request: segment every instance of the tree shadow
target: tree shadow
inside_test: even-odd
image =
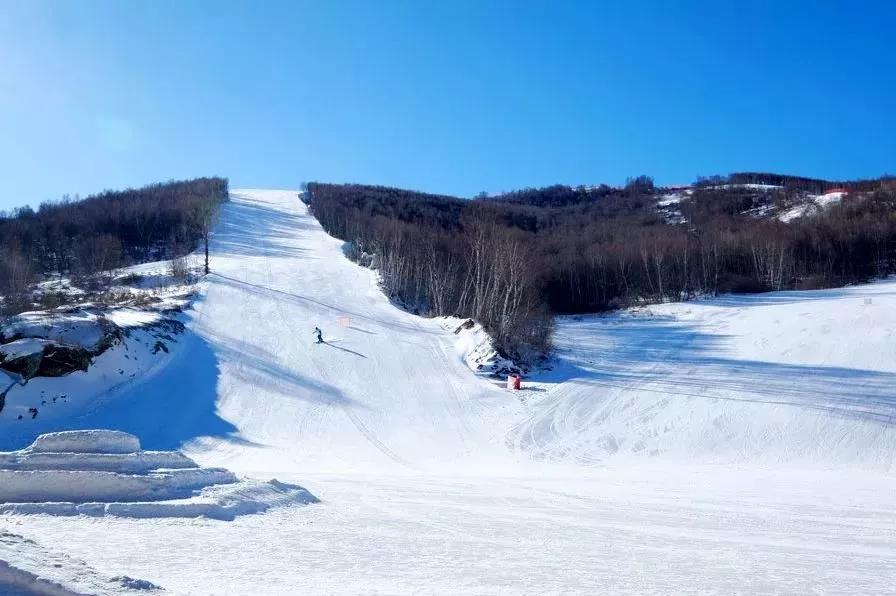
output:
[[[857,286],[852,286],[815,290],[795,290],[777,291],[755,294],[728,294],[700,299],[700,303],[705,305],[741,309],[759,306],[782,305],[810,302],[820,300],[851,300],[858,303],[859,301],[890,298],[896,296],[896,288],[891,280],[878,280],[874,282]]]
[[[100,428],[121,430],[138,436],[144,449],[159,450],[174,450],[193,440],[209,437],[240,445],[258,445],[244,438],[235,424],[221,417],[218,407],[220,371],[223,363],[230,365],[229,372],[247,386],[263,388],[267,392],[291,399],[305,400],[311,403],[363,409],[362,405],[348,397],[336,387],[298,374],[278,363],[278,355],[239,340],[211,335],[204,330],[202,336],[189,326],[182,334],[174,336],[177,345],[157,369],[144,372],[142,376],[115,389],[99,395],[78,415],[61,418],[37,418],[25,426],[6,428],[0,436],[0,450],[12,450],[26,447],[41,433],[90,428]]]
[[[237,279],[220,273],[213,272],[209,275],[221,280],[223,284],[228,284],[249,292],[268,297],[272,295],[284,298],[292,304],[310,304],[339,315],[350,315],[351,317],[383,325],[392,328],[401,329],[418,334],[439,334],[425,327],[401,323],[396,320],[385,320],[345,308],[339,307],[299,294]],[[361,330],[363,332],[370,334],[375,334],[374,332]]]
[[[172,450],[195,438],[209,436],[244,443],[235,426],[218,415],[216,405],[217,397],[218,363],[216,354],[206,341],[188,329],[176,338],[179,345],[158,370],[145,372],[141,378],[96,397],[83,413],[71,417],[35,420],[25,428],[13,431],[0,439],[0,448],[17,449],[29,444],[40,433],[90,428],[122,430],[136,435],[145,449]]]
[[[357,409],[366,407],[348,396],[335,386],[297,374],[296,372],[278,363],[279,356],[275,353],[237,339],[211,336],[211,344],[221,360],[235,365],[231,373],[245,383],[254,387],[260,387],[286,397],[322,405],[348,406]]]
[[[231,200],[222,206],[220,221],[212,237],[211,248],[214,254],[220,256],[237,256],[242,257],[265,256],[297,258],[308,258],[307,251],[295,246],[295,235],[297,230],[310,230],[315,228],[308,218],[270,207],[251,199],[245,200],[244,195],[231,194]]]
[[[583,385],[595,385],[597,399],[600,395],[598,387],[662,394],[672,399],[695,398],[784,405],[811,409],[845,417],[870,420],[889,425],[896,423],[896,373],[832,366],[800,365],[733,358],[725,356],[726,336],[703,331],[698,324],[683,322],[672,317],[595,317],[581,317],[567,336],[560,330],[557,340],[556,361],[553,370],[535,376],[534,380],[553,382],[574,381]]]

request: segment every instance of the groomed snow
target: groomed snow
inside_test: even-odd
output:
[[[159,587],[147,581],[126,576],[109,577],[94,569],[81,560],[50,549],[43,545],[13,533],[0,531],[0,594],[7,596],[81,596],[88,594],[95,596],[108,596],[120,594],[161,594]]]
[[[524,382],[524,391],[510,393],[500,383],[471,373],[463,358],[470,352],[441,321],[424,320],[396,309],[378,290],[375,274],[344,259],[340,242],[327,236],[291,191],[235,191],[213,240],[212,268],[190,317],[188,338],[175,358],[144,384],[136,380],[104,403],[106,409],[59,422],[76,429],[101,418],[104,427],[132,429],[151,450],[183,443],[188,456],[205,466],[223,466],[241,475],[301,483],[322,501],[310,507],[285,507],[232,521],[2,515],[0,525],[78,556],[105,574],[139,576],[178,594],[453,594],[888,593],[896,580],[896,516],[893,509],[896,281],[823,292],[767,294],[652,307],[648,310],[560,321],[554,368]],[[313,327],[322,327],[326,344],[313,344]],[[164,404],[164,418],[146,404]]]

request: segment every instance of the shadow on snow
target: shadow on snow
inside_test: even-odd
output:
[[[812,409],[846,417],[871,420],[888,425],[896,424],[896,373],[831,366],[800,365],[729,358],[723,353],[726,336],[705,332],[696,324],[661,316],[641,317],[593,316],[577,318],[574,336],[564,336],[561,322],[557,340],[554,370],[535,376],[533,380],[556,383],[568,381],[635,392],[645,391],[665,395],[672,399],[696,398],[784,405]],[[600,399],[603,392],[596,390],[594,399]]]

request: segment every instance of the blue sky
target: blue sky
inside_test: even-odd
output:
[[[215,174],[229,176],[233,186],[294,187],[306,180],[379,183],[461,195],[556,183],[621,183],[628,176],[647,173],[661,183],[690,182],[697,176],[749,169],[834,178],[868,177],[896,171],[896,46],[891,40],[896,4],[888,2],[597,2],[427,2],[421,1],[308,2],[136,1],[132,2],[0,0],[0,208],[170,179]]]

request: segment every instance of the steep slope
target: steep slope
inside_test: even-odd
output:
[[[326,235],[294,192],[236,191],[227,206],[214,245],[213,274],[199,303],[196,329],[218,355],[218,415],[238,429],[233,436],[200,438],[188,450],[205,463],[227,461],[230,468],[243,471],[282,470],[284,464],[327,472],[438,469],[454,466],[489,466],[494,459],[510,460],[502,432],[522,410],[518,401],[472,376],[453,349],[454,336],[434,322],[411,315],[393,306],[379,290],[374,273],[349,262],[342,253],[342,243]],[[325,343],[315,344],[314,327],[322,328]]]

